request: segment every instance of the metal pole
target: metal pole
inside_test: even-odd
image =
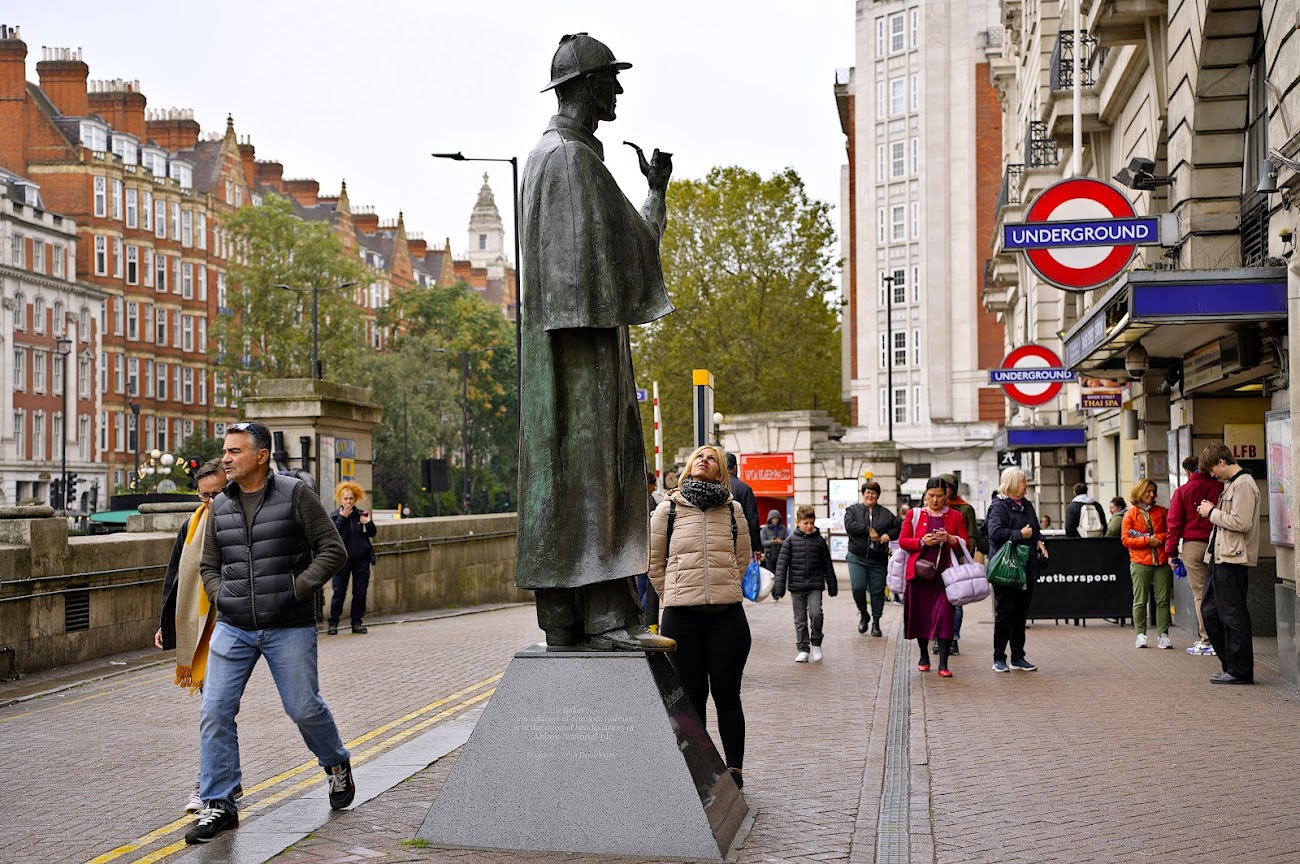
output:
[[[409,453],[409,431],[407,405],[407,392],[403,388],[402,395],[403,419],[403,466],[402,495],[403,501],[409,504],[410,498],[408,485],[410,472]]]
[[[139,492],[140,478],[141,448],[140,407],[138,403],[128,403],[133,416],[135,433],[135,468],[134,475],[132,479],[132,486],[137,493]]]
[[[522,299],[522,263],[520,255],[520,223],[518,165],[518,158],[513,156],[509,159],[512,170],[513,230],[515,260],[514,264],[516,285],[515,308],[516,378],[515,403],[516,423],[516,449],[522,436],[522,340],[521,321]]]
[[[468,425],[469,413],[467,384],[469,369],[469,350],[461,350],[462,362],[462,447],[463,490],[466,513],[472,513],[472,491],[470,475]]]
[[[894,421],[893,357],[892,322],[892,301],[894,277],[887,274],[882,276],[882,281],[886,283],[887,292],[886,301],[887,319],[886,323],[887,337],[885,357],[887,378],[887,419],[888,439],[891,443],[894,439],[893,427]]]
[[[61,480],[63,499],[60,510],[66,517],[68,494],[68,474],[66,468],[66,463],[68,428],[68,392],[69,388],[68,369],[68,357],[70,352],[61,352],[63,367],[63,428],[61,432]]]
[[[322,380],[323,376],[318,351],[318,303],[319,289],[316,285],[311,288],[312,294],[312,343],[311,362],[312,376],[317,380]]]
[[[1081,0],[1073,0],[1073,79],[1072,84],[1073,106],[1073,137],[1072,172],[1075,177],[1082,173],[1082,116],[1081,103],[1082,87],[1081,82],[1082,56],[1084,45],[1081,23]]]

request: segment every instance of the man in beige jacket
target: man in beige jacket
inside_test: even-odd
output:
[[[1207,572],[1201,608],[1205,629],[1224,670],[1210,678],[1216,684],[1253,684],[1253,661],[1252,626],[1247,605],[1249,569],[1258,562],[1260,494],[1255,479],[1238,465],[1230,449],[1221,442],[1206,446],[1200,457],[1199,467],[1225,484],[1216,504],[1202,499],[1196,510],[1213,524],[1205,557]]]

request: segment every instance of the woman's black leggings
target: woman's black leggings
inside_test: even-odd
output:
[[[740,695],[742,675],[751,645],[750,629],[742,605],[737,603],[723,606],[673,606],[663,609],[661,634],[677,641],[677,648],[667,656],[681,681],[685,693],[703,722],[708,695],[712,694],[727,767],[743,769],[745,733],[745,722]]]

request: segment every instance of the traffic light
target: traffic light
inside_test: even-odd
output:
[[[51,481],[50,488],[50,503],[52,507],[60,510],[64,508],[62,502],[63,498],[62,492],[63,486],[61,478],[56,478]]]
[[[73,508],[76,504],[78,495],[77,488],[78,482],[76,473],[69,473],[67,476],[67,484],[65,496],[66,507]]]
[[[197,473],[201,465],[201,460],[197,457],[189,457],[186,461],[186,471],[189,476],[191,488],[197,488]]]

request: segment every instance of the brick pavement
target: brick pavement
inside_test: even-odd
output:
[[[968,610],[961,657],[954,658],[951,681],[914,671],[914,646],[908,647],[911,862],[1096,861],[1294,861],[1300,829],[1300,751],[1291,740],[1300,698],[1261,663],[1256,688],[1213,687],[1206,680],[1218,661],[1185,655],[1187,635],[1175,630],[1176,651],[1135,650],[1130,629],[1097,622],[1086,628],[1037,623],[1029,632],[1028,650],[1041,672],[997,675],[990,670],[991,609],[985,604]],[[826,661],[795,666],[789,601],[748,608],[754,640],[744,691],[748,723],[746,796],[759,815],[738,853],[738,861],[874,861],[900,608],[889,607],[885,641],[857,635],[851,599],[844,595],[827,602]],[[196,774],[197,706],[169,684],[167,669],[147,668],[0,709],[0,764],[19,796],[0,794],[0,861],[84,861],[173,822]],[[530,607],[516,607],[462,617],[375,627],[367,637],[321,637],[322,688],[348,739],[390,723],[396,735],[419,721],[400,718],[502,670],[515,650],[538,636]],[[454,760],[454,753],[350,812],[340,813],[277,858],[283,861],[597,862],[609,857],[502,853],[421,848],[409,844]],[[246,786],[305,763],[311,757],[284,716],[264,668],[251,680],[241,720]],[[180,827],[148,846],[113,860],[133,861],[180,838]],[[313,766],[287,783],[318,777]]]

